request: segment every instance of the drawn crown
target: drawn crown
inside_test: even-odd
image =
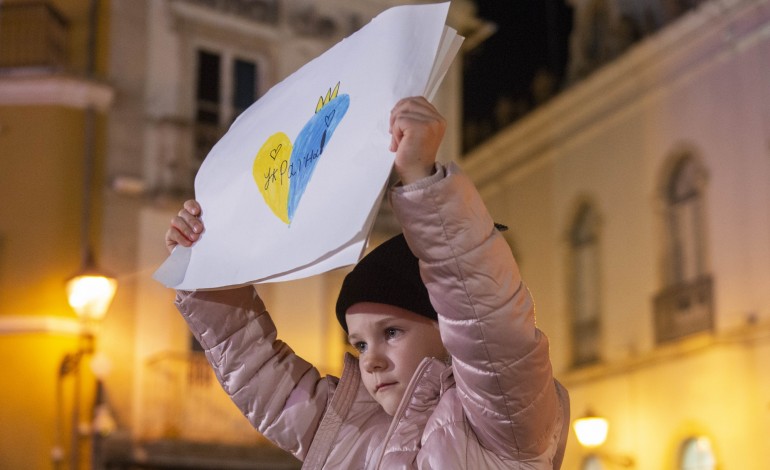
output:
[[[325,97],[321,96],[317,104],[315,112],[317,113],[327,104],[333,99],[337,97],[339,92],[340,82],[338,82],[332,91],[330,87]]]

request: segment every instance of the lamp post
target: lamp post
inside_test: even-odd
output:
[[[51,454],[55,469],[61,468],[65,455],[62,444],[64,413],[63,398],[64,380],[69,376],[73,377],[69,462],[69,470],[78,470],[80,466],[80,449],[82,437],[92,434],[92,469],[98,464],[98,440],[104,428],[114,425],[104,397],[103,377],[107,368],[104,359],[99,366],[92,361],[91,366],[96,378],[94,403],[90,411],[88,427],[81,426],[81,364],[84,357],[94,355],[96,327],[108,310],[117,289],[117,279],[98,271],[90,243],[92,181],[94,174],[94,140],[96,115],[93,106],[89,105],[85,108],[84,138],[83,195],[81,218],[81,246],[83,261],[80,271],[66,282],[66,291],[69,304],[78,316],[81,324],[77,348],[74,352],[65,355],[60,362],[57,378],[56,395],[56,444]],[[90,0],[88,13],[86,78],[94,79],[96,66],[96,36],[99,11],[99,0]]]
[[[583,416],[574,420],[573,424],[573,428],[580,444],[590,451],[589,455],[594,456],[598,459],[610,464],[626,468],[631,468],[635,466],[635,460],[629,456],[609,453],[600,449],[607,439],[609,428],[609,421],[605,418],[598,415],[589,409]]]
[[[66,288],[69,304],[79,317],[83,326],[81,336],[85,338],[85,353],[93,355],[96,328],[106,314],[117,289],[117,279],[97,270],[90,249],[87,249],[84,266],[79,273],[68,280]],[[98,356],[102,360],[96,361],[97,357],[92,357],[90,366],[95,377],[95,389],[93,403],[89,416],[90,422],[87,431],[91,437],[91,469],[101,468],[101,449],[102,437],[114,428],[114,422],[105,398],[106,393],[103,380],[109,368],[109,361],[105,356]],[[79,446],[82,435],[79,424],[75,429],[80,414],[79,403],[73,403],[73,431],[71,449],[72,470],[75,470],[79,457]],[[80,387],[76,381],[75,388]]]
[[[88,249],[84,266],[80,272],[67,281],[66,288],[69,304],[79,317],[81,327],[76,350],[63,356],[58,369],[56,392],[57,423],[56,444],[52,452],[52,457],[55,469],[60,469],[66,454],[62,446],[64,414],[64,380],[69,376],[73,377],[72,390],[71,424],[69,452],[68,458],[70,470],[78,470],[80,462],[80,448],[82,437],[87,432],[95,435],[93,421],[85,431],[81,423],[81,365],[83,358],[94,354],[96,326],[104,317],[113,299],[117,286],[117,280],[98,271]],[[100,413],[102,421],[105,408],[102,374],[96,373],[96,389],[92,420]],[[92,457],[92,468],[95,463],[95,453]]]

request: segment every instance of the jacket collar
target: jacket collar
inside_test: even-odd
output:
[[[417,368],[405,391],[404,396],[392,420],[378,459],[378,468],[392,468],[388,461],[390,452],[393,450],[399,463],[405,461],[405,454],[412,453],[415,459],[421,447],[422,435],[426,425],[444,392],[454,384],[451,366],[435,358],[425,358]]]
[[[437,359],[425,358],[418,366],[407,387],[378,453],[377,463],[373,468],[389,468],[387,464],[389,452],[395,449],[399,451],[399,461],[403,461],[404,451],[416,454],[420,451],[421,436],[427,422],[444,392],[455,385],[451,366]],[[361,394],[369,394],[364,390],[357,358],[346,352],[343,372],[325,412],[303,464],[303,469],[317,469],[323,467],[336,441],[340,429],[346,419],[349,412],[361,398]]]

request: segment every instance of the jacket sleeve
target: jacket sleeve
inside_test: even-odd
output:
[[[303,461],[337,381],[333,378],[323,379],[312,365],[300,358],[284,343],[277,339],[276,329],[262,302],[252,286],[216,291],[177,292],[176,305],[196,338],[203,347],[222,387],[255,428],[280,447]]]
[[[535,325],[533,300],[522,280],[508,245],[498,231],[473,184],[454,164],[444,168],[440,167],[437,175],[391,192],[391,202],[409,245],[420,261],[421,274],[439,318],[442,339],[451,356],[458,394],[470,425],[482,445],[502,456],[522,460],[540,455],[552,448],[554,439],[561,429],[561,409],[550,362],[547,338]]]

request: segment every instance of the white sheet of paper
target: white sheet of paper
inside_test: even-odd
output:
[[[222,288],[246,284],[303,278],[357,262],[363,252],[395,157],[389,150],[389,111],[400,98],[418,95],[433,96],[463,40],[445,24],[449,3],[393,7],[376,17],[370,23],[282,81],[239,116],[222,139],[212,148],[196,176],[195,189],[206,231],[192,248],[178,247],[153,276],[165,286],[185,290]]]
[[[445,26],[436,59],[423,96],[432,101],[436,93],[455,57],[459,51],[464,39],[452,28]]]

